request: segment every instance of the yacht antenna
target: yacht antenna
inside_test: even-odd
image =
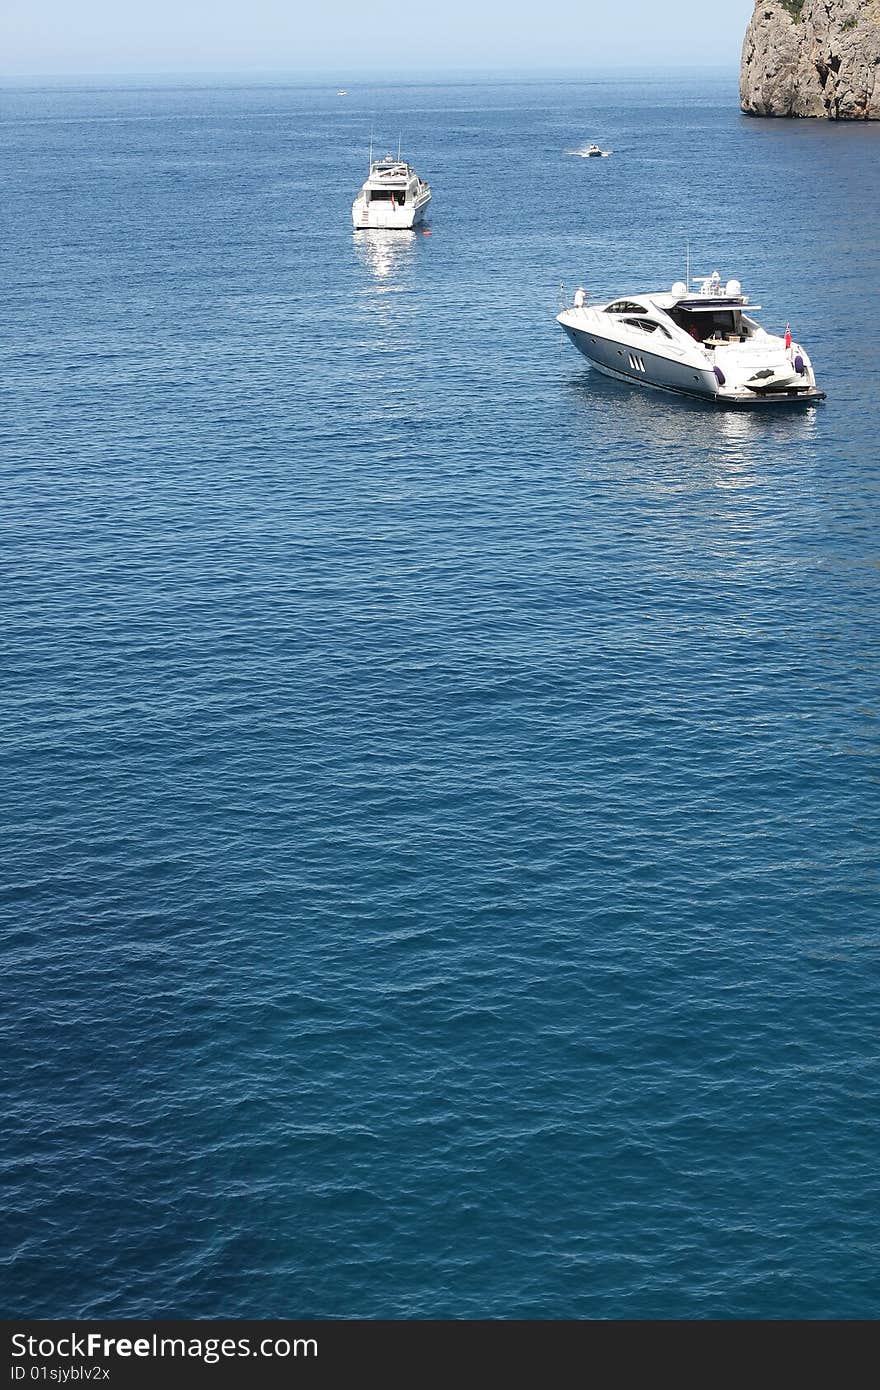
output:
[[[371,126],[369,149],[369,164],[370,170],[372,169],[373,157],[373,130]]]

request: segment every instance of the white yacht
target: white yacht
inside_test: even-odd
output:
[[[370,160],[369,175],[351,206],[354,229],[410,229],[423,218],[425,210],[431,199],[431,189],[408,163],[388,155],[377,161]]]
[[[793,341],[787,328],[784,336],[771,335],[751,316],[762,306],[752,305],[735,278],[723,283],[717,270],[710,276],[697,278],[698,292],[691,293],[685,280],[674,283],[669,293],[640,293],[593,306],[583,288],[576,292],[573,305],[556,316],[575,346],[603,373],[622,380],[735,406],[812,403],[825,398],[818,389],[807,350]]]

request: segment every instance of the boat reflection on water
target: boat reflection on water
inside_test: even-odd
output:
[[[635,472],[651,467],[663,474],[663,484],[686,488],[698,461],[700,480],[718,487],[736,487],[759,474],[801,464],[806,467],[819,430],[818,412],[811,410],[769,412],[726,409],[683,396],[665,394],[659,404],[656,393],[591,372],[570,381],[570,393],[589,420],[589,438],[609,444],[625,439],[630,446],[625,453]]]
[[[401,273],[411,268],[415,257],[415,249],[418,233],[413,230],[377,230],[360,230],[353,240],[357,257],[378,281],[387,282],[386,289],[403,288],[392,283]]]
[[[384,357],[399,357],[409,365],[413,348],[412,324],[418,310],[416,262],[418,233],[411,230],[370,229],[357,231],[353,238],[356,256],[362,270],[358,299],[364,341],[372,354],[380,354]]]

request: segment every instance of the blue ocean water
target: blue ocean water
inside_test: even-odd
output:
[[[730,73],[372,86],[158,85],[10,89],[3,95],[2,542],[3,839],[4,1313],[17,1316],[664,1318],[876,1317],[878,1310],[878,566],[878,128],[746,120]],[[553,323],[562,282],[609,294],[665,286],[680,275],[688,235],[694,272],[739,276],[776,331],[787,323],[810,350],[828,404],[805,413],[734,415],[604,380],[591,372]],[[371,128],[432,181],[431,236],[356,238],[349,224]],[[564,152],[593,139],[615,150],[609,161],[574,160]]]

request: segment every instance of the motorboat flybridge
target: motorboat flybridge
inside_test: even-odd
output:
[[[825,398],[816,386],[812,365],[804,347],[792,341],[788,328],[784,336],[771,335],[751,316],[762,306],[752,305],[735,278],[723,283],[717,270],[710,276],[697,278],[699,292],[691,293],[686,282],[678,280],[668,293],[637,294],[592,306],[584,289],[576,291],[573,305],[556,316],[569,338],[597,369],[613,378],[735,406],[814,403]]]
[[[410,229],[423,218],[425,210],[431,199],[431,189],[407,162],[389,155],[377,161],[370,158],[369,175],[351,206],[354,229]]]

